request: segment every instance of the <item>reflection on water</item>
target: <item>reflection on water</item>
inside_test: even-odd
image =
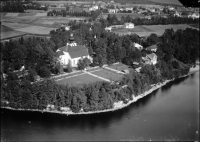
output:
[[[188,79],[189,76],[184,76],[186,77],[179,78],[166,84],[165,86],[161,87],[162,92],[166,92],[167,91],[173,86],[173,87],[178,85],[187,79]]]
[[[150,94],[127,107],[119,110],[118,111],[101,113],[97,114],[83,115],[68,115],[70,116],[64,115],[47,113],[35,112],[29,112],[17,111],[1,109],[2,112],[4,116],[2,120],[8,123],[11,123],[13,118],[21,125],[25,122],[31,121],[32,123],[36,123],[41,126],[43,126],[49,129],[55,125],[58,127],[63,127],[83,129],[87,128],[88,129],[93,129],[97,127],[103,127],[105,128],[109,126],[110,122],[115,121],[120,121],[125,116],[129,116],[129,115],[132,111],[136,111],[142,107],[144,107],[155,97],[158,90],[155,90]]]

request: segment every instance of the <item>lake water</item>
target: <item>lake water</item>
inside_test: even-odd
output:
[[[199,72],[198,72],[187,77],[181,78],[171,82],[135,103],[121,110],[99,114],[76,116],[68,116],[64,115],[35,112],[23,112],[1,109],[1,140],[7,141],[11,140],[20,141],[73,141],[92,140],[90,141],[98,140],[103,141],[108,140],[110,141],[129,140],[198,140],[199,138],[199,85]]]

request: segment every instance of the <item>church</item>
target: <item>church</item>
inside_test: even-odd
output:
[[[71,66],[73,67],[77,67],[77,66],[79,59],[88,58],[92,63],[92,56],[91,58],[88,52],[88,48],[84,47],[86,46],[78,45],[74,40],[74,38],[72,32],[70,35],[69,42],[66,44],[67,45],[60,48],[56,51],[56,56],[61,64],[65,66],[66,65],[70,62],[71,62]]]

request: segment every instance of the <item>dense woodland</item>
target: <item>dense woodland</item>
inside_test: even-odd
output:
[[[113,107],[113,102],[122,101],[125,103],[132,99],[132,93],[136,96],[149,89],[151,84],[159,83],[165,80],[179,77],[188,73],[190,65],[195,63],[196,60],[199,56],[199,31],[193,29],[179,30],[175,32],[171,29],[166,30],[163,36],[159,38],[154,34],[150,35],[146,40],[142,40],[136,35],[119,36],[113,33],[105,31],[101,23],[94,23],[93,25],[81,23],[71,23],[71,30],[73,30],[75,40],[80,44],[84,44],[89,49],[89,53],[94,59],[92,66],[121,62],[131,66],[133,61],[140,61],[142,56],[145,56],[147,52],[144,50],[140,51],[133,46],[133,42],[141,43],[144,47],[157,43],[158,47],[157,53],[158,57],[158,62],[155,66],[151,65],[142,65],[141,73],[137,73],[133,70],[121,79],[119,84],[112,84],[105,82],[98,82],[89,84],[85,84],[73,86],[69,85],[58,85],[48,77],[53,73],[58,75],[61,71],[61,66],[56,62],[55,51],[66,44],[72,31],[67,31],[63,28],[58,29],[50,33],[51,38],[49,40],[38,38],[30,38],[24,39],[22,38],[18,41],[13,41],[11,40],[1,45],[1,87],[1,101],[9,101],[9,104],[3,103],[0,105],[5,106],[9,106],[14,108],[35,109],[43,110],[50,104],[54,105],[56,110],[58,110],[62,107],[69,107],[74,112],[78,112],[82,109],[85,111],[91,111],[108,109]],[[46,79],[40,82],[32,83],[30,82],[35,81],[36,74]],[[20,72],[18,71],[23,66],[26,68]],[[123,85],[127,85],[127,87],[122,88]],[[7,76],[5,79],[3,74]],[[21,77],[19,79],[19,73]]]
[[[46,10],[45,11],[49,9],[45,6],[46,7],[41,7],[41,4],[40,4],[36,2],[23,2],[20,0],[16,0],[14,1],[6,1],[1,3],[0,13],[1,12],[25,12],[26,9],[42,10]]]

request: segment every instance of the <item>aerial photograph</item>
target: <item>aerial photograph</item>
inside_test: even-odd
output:
[[[45,141],[49,142],[66,141],[191,141],[199,142],[199,129],[200,110],[199,103],[199,61],[200,54],[199,13],[200,1],[196,0],[95,0],[0,0],[0,15],[1,69],[1,95],[0,99],[1,121],[1,142]]]

